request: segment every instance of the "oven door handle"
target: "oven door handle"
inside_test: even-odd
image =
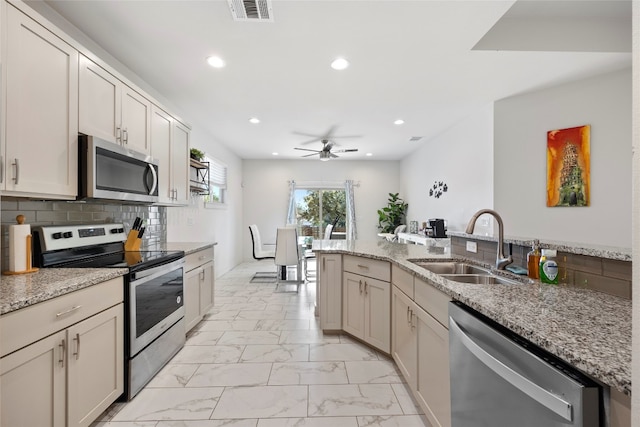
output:
[[[183,258],[177,260],[170,263],[147,269],[141,271],[135,272],[135,279],[130,282],[134,285],[138,282],[143,280],[146,281],[151,279],[156,276],[161,275],[176,269],[185,263],[185,259]]]
[[[531,398],[558,415],[567,421],[572,422],[572,404],[562,399],[556,395],[541,387],[515,371],[494,357],[482,348],[467,335],[463,331],[453,318],[449,316],[449,323],[450,329],[471,353],[496,374]]]

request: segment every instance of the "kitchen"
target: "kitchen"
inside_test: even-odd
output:
[[[495,107],[487,105],[433,139],[429,146],[399,161],[350,162],[347,158],[326,165],[319,162],[242,160],[220,144],[212,147],[203,129],[193,128],[191,146],[199,146],[215,152],[227,164],[229,173],[229,204],[226,209],[203,209],[199,206],[175,207],[166,208],[166,241],[187,241],[214,240],[220,242],[216,254],[217,274],[225,273],[242,260],[250,258],[247,224],[255,222],[267,230],[281,224],[287,201],[287,181],[293,179],[304,181],[337,181],[349,178],[361,181],[357,192],[360,235],[375,233],[375,210],[383,205],[388,192],[400,191],[411,204],[410,218],[414,212],[417,220],[422,215],[450,218],[451,228],[461,229],[476,208],[492,206],[506,218],[507,234],[631,247],[629,232],[632,212],[629,197],[615,197],[630,192],[629,180],[628,143],[630,139],[629,80],[629,69],[562,86],[564,93],[549,89],[499,101]],[[572,221],[544,215],[575,215],[544,208],[537,198],[519,191],[519,179],[531,184],[531,193],[544,194],[544,171],[529,160],[543,155],[544,131],[564,126],[567,121],[579,126],[585,118],[593,125],[594,171],[600,169],[598,196],[600,201]],[[451,191],[436,203],[425,194],[424,185],[437,179],[449,180]],[[61,201],[40,205],[35,202],[30,212],[46,211],[48,216],[59,215]],[[2,198],[3,224],[13,222],[15,201]],[[265,176],[272,183],[268,198],[269,203],[283,208],[256,216],[266,202],[264,188]],[[82,208],[68,204],[65,219],[87,218]],[[510,126],[531,126],[530,132],[519,132],[518,146],[510,137]],[[599,106],[587,105],[580,96],[586,89],[595,91],[586,96],[604,100]],[[609,140],[606,153],[596,157],[596,140]],[[461,144],[470,138],[479,142],[471,147]],[[601,108],[596,112],[582,112],[581,107]],[[605,116],[606,128],[593,117]],[[108,214],[92,212],[91,219]],[[602,218],[608,218],[606,226],[600,226]],[[574,230],[564,230],[566,224],[571,224]],[[452,170],[469,173],[452,174]],[[553,106],[557,107],[559,114],[554,114]],[[554,230],[555,223],[564,225]],[[549,117],[540,117],[541,110]],[[616,105],[622,114],[616,115]],[[430,164],[428,172],[423,165]],[[266,240],[275,238],[266,234]]]

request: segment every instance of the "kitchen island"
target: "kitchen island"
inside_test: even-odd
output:
[[[631,301],[591,290],[575,287],[542,284],[538,281],[502,272],[493,272],[520,281],[522,285],[484,284],[469,284],[454,282],[414,264],[411,260],[441,260],[453,257],[448,253],[431,253],[432,248],[415,245],[407,245],[382,241],[350,241],[316,240],[313,244],[313,251],[319,254],[339,254],[386,261],[413,275],[434,288],[474,309],[601,382],[626,395],[631,395]],[[453,258],[468,261],[459,256]]]

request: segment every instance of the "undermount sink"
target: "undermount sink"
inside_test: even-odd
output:
[[[413,263],[434,273],[442,275],[449,275],[453,274],[458,275],[464,274],[481,275],[490,276],[490,270],[474,265],[461,262],[454,262],[412,261]]]
[[[519,282],[511,280],[501,277],[490,275],[466,274],[443,274],[442,277],[452,281],[461,283],[480,284],[495,284],[518,285]]]

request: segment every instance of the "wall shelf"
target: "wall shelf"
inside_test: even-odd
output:
[[[199,161],[192,158],[190,160],[190,172],[189,174],[190,180],[189,184],[191,193],[198,195],[209,195],[209,180],[210,162]]]

